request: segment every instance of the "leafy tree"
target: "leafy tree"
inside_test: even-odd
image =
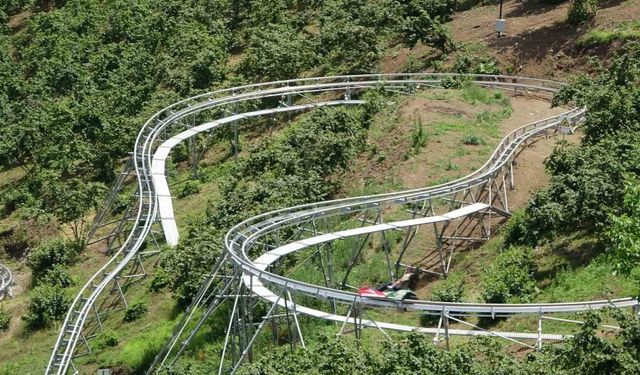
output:
[[[165,277],[161,284],[167,283],[177,299],[182,303],[188,303],[193,295],[197,292],[204,278],[210,271],[210,267],[214,264],[217,257],[221,255],[221,233],[208,226],[203,220],[189,223],[186,235],[177,247],[163,252],[160,264],[162,271],[160,275]]]
[[[536,287],[534,273],[536,268],[532,252],[529,248],[525,248],[509,247],[501,252],[495,259],[493,263],[483,276],[482,283],[483,287],[482,296],[485,301],[491,303],[504,303],[513,298],[519,298],[526,301],[534,292]]]
[[[454,46],[448,30],[443,24],[450,16],[453,10],[452,3],[444,1],[436,1],[428,2],[416,0],[405,1],[403,21],[400,27],[400,31],[404,44],[412,48],[419,42],[445,52],[452,50]]]
[[[27,264],[31,269],[36,278],[43,276],[52,270],[59,266],[69,265],[74,260],[78,253],[78,247],[74,244],[67,241],[61,238],[55,238],[41,244],[37,247],[28,255]]]
[[[70,304],[70,298],[63,288],[45,284],[32,289],[29,295],[30,299],[27,313],[22,318],[27,324],[28,328],[33,330],[45,327],[56,321],[62,320],[65,316]]]
[[[312,67],[316,59],[313,46],[309,38],[296,29],[285,23],[270,24],[263,28],[252,30],[246,52],[246,56],[239,68],[240,72],[251,80],[256,78],[266,81],[289,79],[297,78],[302,72]]]
[[[636,179],[629,179],[625,185],[623,212],[619,215],[612,215],[611,220],[611,226],[606,230],[605,235],[617,262],[617,269],[625,273],[629,273],[633,269],[640,265],[640,187]]]
[[[621,50],[612,61],[611,66],[605,67],[600,65],[596,65],[597,73],[594,77],[579,74],[570,85],[563,87],[553,100],[554,105],[561,105],[571,103],[588,109],[585,120],[581,127],[584,134],[583,144],[594,144],[603,139],[610,136],[624,137],[628,133],[634,133],[640,131],[640,84],[640,44],[632,43]]]
[[[377,33],[375,29],[346,22],[344,23],[338,23],[322,25],[319,39],[320,49],[326,71],[344,74],[358,74],[371,73],[377,70],[381,55]]]

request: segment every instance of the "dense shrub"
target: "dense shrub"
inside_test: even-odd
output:
[[[583,144],[594,144],[610,136],[621,138],[640,131],[640,84],[640,44],[632,43],[622,48],[613,60],[610,66],[597,66],[597,75],[580,75],[573,80],[572,84],[563,87],[553,100],[554,105],[561,105],[571,103],[588,109],[585,121],[581,126],[584,135]]]
[[[200,191],[200,185],[199,181],[195,180],[188,180],[183,183],[183,184],[177,195],[178,198],[185,198],[191,195],[198,194]]]
[[[68,268],[63,265],[57,265],[52,268],[47,270],[41,275],[40,275],[36,281],[37,285],[46,284],[59,287],[64,288],[74,285],[75,281],[69,272]]]
[[[546,169],[552,175],[549,187],[535,194],[522,214],[513,219],[513,223],[508,224],[507,229],[506,242],[512,244],[525,244],[533,246],[541,240],[550,238],[560,231],[587,230],[592,231],[601,231],[609,225],[611,215],[618,214],[624,205],[623,198],[624,192],[621,188],[624,184],[626,174],[631,173],[637,176],[640,172],[640,135],[630,134],[623,138],[608,137],[594,144],[585,144],[578,146],[563,144],[557,147],[545,162]]]
[[[545,167],[552,176],[549,187],[536,194],[523,213],[507,228],[507,243],[535,245],[541,239],[547,238],[560,231],[586,230],[600,234],[612,223],[611,218],[621,214],[625,209],[623,185],[626,179],[640,177],[640,78],[640,46],[630,45],[621,51],[608,68],[599,68],[597,76],[591,77],[584,75],[577,78],[572,84],[562,88],[554,98],[555,105],[571,103],[587,108],[586,118],[582,125],[584,136],[580,145],[571,145],[562,141],[545,162]]]
[[[640,365],[637,343],[640,338],[640,319],[631,315],[613,314],[622,329],[616,332],[616,340],[608,341],[597,333],[601,318],[592,313],[587,315],[577,334],[562,344],[550,346],[539,352],[533,352],[523,357],[514,357],[508,353],[503,342],[489,337],[477,337],[464,344],[455,345],[449,352],[433,345],[431,337],[417,333],[383,343],[382,349],[373,349],[369,346],[357,347],[356,343],[346,338],[321,340],[319,344],[290,352],[287,347],[274,350],[255,361],[242,367],[239,373],[245,375],[288,374],[351,374],[370,375],[415,374],[433,374],[442,373],[458,375],[469,374],[561,375],[584,374],[635,374]],[[166,374],[189,374],[185,367],[182,372],[166,372]],[[190,367],[194,370],[199,367]]]
[[[10,326],[11,317],[7,314],[4,310],[0,309],[0,331],[7,331]]]
[[[92,346],[96,349],[101,350],[99,349],[104,349],[110,347],[114,347],[118,345],[118,340],[117,336],[114,332],[109,330],[106,330],[101,333],[97,335],[97,336],[92,342]]]
[[[454,49],[454,45],[448,30],[444,24],[450,17],[453,11],[454,3],[445,0],[427,1],[411,0],[402,2],[402,19],[399,25],[399,31],[404,44],[412,48],[419,42],[445,52]]]
[[[175,248],[165,249],[162,253],[160,263],[161,269],[154,278],[152,287],[156,290],[168,285],[174,296],[181,304],[187,304],[198,290],[205,277],[221,253],[221,243],[222,233],[202,220],[189,223],[186,234]]]
[[[148,313],[148,306],[143,302],[137,302],[128,306],[125,312],[123,319],[124,322],[131,322],[140,319]]]
[[[36,278],[59,265],[69,265],[74,259],[78,252],[77,246],[74,244],[61,238],[55,238],[41,244],[30,253],[27,258],[27,264],[31,269]]]
[[[572,24],[576,25],[590,21],[595,18],[597,10],[597,0],[570,0],[570,4],[567,17],[568,22]]]
[[[490,267],[484,274],[482,280],[482,296],[485,301],[491,303],[504,303],[516,298],[520,300],[527,301],[534,292],[536,288],[536,284],[534,278],[534,274],[536,267],[531,249],[524,247],[510,247],[500,252],[494,260]]]
[[[62,320],[65,316],[70,304],[70,298],[62,287],[43,284],[32,289],[29,295],[30,299],[27,313],[21,318],[26,322],[29,329],[36,329],[45,327],[56,321]]]
[[[433,288],[432,293],[432,298],[434,301],[451,302],[462,302],[463,295],[464,291],[464,282],[461,276],[455,275],[450,275],[449,277],[439,283]]]
[[[491,57],[481,56],[470,54],[461,54],[456,57],[453,68],[454,72],[466,74],[468,73],[479,74],[501,74],[500,69],[496,60]]]
[[[319,38],[319,52],[322,57],[325,72],[329,73],[352,74],[363,74],[377,71],[381,56],[381,51],[379,45],[378,34],[374,28],[363,26],[346,21],[337,24],[332,23],[321,26],[321,32]]]
[[[472,134],[465,134],[462,139],[462,143],[466,145],[482,145],[485,143],[484,141],[480,136]]]
[[[630,178],[625,184],[624,205],[623,212],[619,215],[611,215],[611,226],[605,231],[605,237],[616,262],[616,268],[625,273],[629,273],[640,264],[640,189],[637,179]]]
[[[286,24],[270,24],[265,27],[253,31],[250,37],[246,55],[239,69],[241,73],[251,80],[258,79],[268,81],[298,78],[301,73],[314,65],[316,58],[314,51],[314,46],[309,38],[294,28]]]

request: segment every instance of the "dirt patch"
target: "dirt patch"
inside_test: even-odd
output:
[[[455,41],[480,46],[480,54],[495,57],[503,71],[525,76],[543,78],[563,78],[579,72],[589,72],[593,70],[590,60],[593,56],[607,62],[619,47],[618,43],[586,49],[576,46],[576,39],[596,27],[612,27],[622,22],[640,19],[640,0],[598,2],[599,7],[595,20],[589,25],[577,26],[569,25],[566,21],[569,2],[550,4],[540,0],[516,0],[504,2],[503,16],[506,20],[506,33],[499,39],[495,32],[495,21],[498,17],[499,4],[475,7],[467,11],[455,13],[452,20],[447,24]],[[381,63],[382,70],[387,73],[405,71],[409,56],[413,56],[427,66],[430,60],[440,58],[439,52],[420,44],[413,49],[404,48],[396,45],[389,48]],[[453,53],[449,56],[449,60],[457,54]]]
[[[551,153],[557,141],[564,138],[575,141],[579,136],[554,136],[546,139],[540,139],[526,147],[519,156],[514,171],[515,190],[509,194],[509,205],[511,210],[522,208],[528,201],[534,192],[548,185],[549,177],[545,171],[543,162]],[[565,112],[567,108],[551,108],[550,104],[546,101],[524,97],[513,97],[512,101],[513,115],[502,123],[502,130],[505,135],[510,131],[522,125]]]
[[[22,12],[10,17],[7,23],[7,26],[14,31],[20,30],[24,27],[31,16],[33,11],[29,10],[25,10],[27,11]]]
[[[506,35],[500,38],[496,37],[494,22],[498,15],[498,5],[490,5],[472,9],[465,12],[457,13],[449,24],[454,40],[465,42],[479,42],[489,47],[488,52],[494,55],[503,66],[512,68],[514,72],[527,76],[548,78],[559,77],[585,69],[592,51],[576,50],[575,39],[593,27],[608,27],[622,22],[640,18],[640,0],[633,0],[624,2],[612,1],[599,4],[598,13],[592,25],[577,27],[566,23],[568,3],[550,4],[540,1],[517,0],[519,1],[504,1],[504,16],[506,20]],[[609,51],[600,51],[604,58],[609,55]]]

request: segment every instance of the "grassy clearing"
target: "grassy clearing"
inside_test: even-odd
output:
[[[626,21],[628,22],[623,22],[616,26],[611,28],[597,28],[589,31],[585,34],[578,38],[576,42],[578,46],[586,47],[589,46],[603,45],[618,41],[622,42],[632,40],[636,40],[640,39],[640,21]]]

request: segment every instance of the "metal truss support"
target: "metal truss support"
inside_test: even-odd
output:
[[[395,265],[394,276],[396,279],[400,277],[399,272],[401,266],[401,262],[404,255],[410,244],[414,238],[418,231],[418,227],[411,226],[407,228],[399,254]],[[413,211],[412,209],[411,214],[411,219],[415,219],[419,214],[420,211],[420,216],[426,216],[428,212],[434,213],[433,204],[433,200],[428,200],[429,207],[425,209],[427,202],[426,200],[422,202],[422,207],[419,211],[418,206],[418,203],[414,203]]]
[[[91,242],[97,230],[104,226],[109,225],[105,221],[113,212],[114,207],[113,206],[127,179],[135,174],[134,163],[133,158],[128,158],[124,164],[120,173],[117,177],[115,183],[107,195],[100,211],[97,212],[91,227],[87,234],[87,244],[92,244],[98,241]]]
[[[352,253],[351,259],[348,265],[343,279],[340,287],[344,290],[347,285],[348,278],[353,268],[356,264],[359,257],[366,244],[367,244],[371,234],[366,234],[363,236],[361,235],[357,237],[357,241]],[[372,223],[373,226],[379,223],[381,218],[382,211],[383,210],[379,209],[375,218]],[[367,224],[366,215],[365,211],[364,218],[361,222],[361,227],[363,227]]]
[[[358,302],[358,297],[355,297],[353,301],[350,306],[342,325],[339,331],[335,336],[340,336],[348,333],[353,332],[357,340],[358,346],[360,340],[362,337],[362,321],[363,309],[362,304]],[[352,330],[346,330],[346,325],[352,320],[354,327]]]
[[[185,350],[207,319],[212,314],[226,301],[230,299],[234,299],[234,306],[237,306],[242,291],[241,286],[240,269],[230,270],[227,263],[227,254],[220,256],[212,268],[211,272],[193,299],[182,318],[174,330],[171,337],[155,358],[146,374],[151,374],[165,364],[172,365],[178,356]],[[193,328],[189,328],[192,322],[196,322]],[[204,309],[200,317],[196,314]],[[185,332],[189,333],[184,337]]]

